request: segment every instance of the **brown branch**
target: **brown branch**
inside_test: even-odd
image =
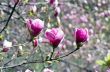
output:
[[[12,68],[23,65],[33,63],[44,63],[44,61],[40,60],[36,60],[31,62],[26,61],[22,62],[22,63],[10,66],[2,67],[0,67],[0,69],[3,69]]]
[[[80,49],[78,48],[76,48],[76,49],[63,56],[61,56],[61,57],[48,60],[40,60],[30,61],[26,61],[16,65],[10,66],[3,67],[5,66],[1,67],[0,68],[4,69],[8,68],[12,68],[23,65],[33,63],[43,63],[47,61],[52,61],[60,59],[58,58],[63,58],[68,56],[77,51],[78,50]],[[61,59],[60,61],[62,61]],[[11,61],[12,61],[12,60],[11,59]]]
[[[70,55],[80,49],[78,48],[76,48],[76,49],[63,56],[62,56],[58,58],[63,58]]]

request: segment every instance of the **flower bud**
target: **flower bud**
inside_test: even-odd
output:
[[[81,28],[77,28],[76,30],[75,28],[75,36],[76,44],[82,45],[80,44],[83,42],[87,42],[89,38],[88,29],[86,27],[85,29]]]
[[[48,40],[49,40],[51,45],[55,48],[56,48],[63,39],[64,38],[64,34],[62,30],[59,28],[54,28],[46,30],[45,35]]]
[[[55,58],[57,58],[61,55],[61,51],[57,51],[56,56],[55,54]]]
[[[4,40],[3,44],[3,48],[2,52],[8,52],[10,48],[11,46],[12,48],[12,42],[10,42],[6,40]]]
[[[46,0],[51,6],[56,7],[58,6],[58,0]]]
[[[31,35],[31,36],[35,37],[35,36],[39,35],[39,34],[42,30],[44,27],[44,21],[43,21],[39,19],[31,20],[33,19],[27,19],[26,22],[27,27]]]
[[[59,7],[56,7],[55,9],[54,16],[57,17],[60,13],[61,11]]]
[[[3,48],[2,52],[8,52],[9,50],[9,48]]]
[[[36,47],[38,46],[38,41],[39,40],[35,39],[33,41],[33,46]]]
[[[36,6],[34,5],[32,6],[30,6],[30,11],[35,14],[37,10]]]

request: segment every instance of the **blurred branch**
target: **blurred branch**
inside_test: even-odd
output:
[[[40,60],[36,60],[31,62],[26,61],[22,62],[22,63],[10,66],[2,67],[0,67],[0,69],[3,69],[12,68],[23,65],[33,63],[44,63],[44,61]]]
[[[24,62],[16,65],[11,66],[1,67],[0,68],[6,69],[7,68],[12,68],[18,66],[24,65],[24,64],[37,63],[43,63],[47,61],[59,60],[57,59],[62,58],[63,58],[70,55],[71,54],[78,50],[80,48],[76,48],[76,49],[69,53],[65,55],[58,58],[56,58],[48,60],[36,60],[31,62],[27,61]],[[11,62],[13,60],[8,61],[8,62],[3,65],[5,65]],[[16,44],[15,46],[17,46]],[[26,60],[27,60],[27,59],[26,58]],[[62,60],[61,59],[61,61],[62,61]]]
[[[63,60],[61,60],[61,62],[72,65],[78,68],[87,72],[95,72],[91,70],[86,67],[83,67],[72,62],[71,64],[70,62]]]
[[[29,2],[30,3],[22,4],[24,3],[19,4],[19,6],[30,5],[40,5],[41,4],[46,5],[48,3],[46,2],[39,2],[35,3]],[[8,4],[4,3],[0,3],[0,5],[5,6],[10,6]]]
[[[18,2],[16,3],[15,4],[9,17],[5,25],[1,31],[0,32],[1,33],[6,29],[11,18],[15,9],[17,4],[18,4]]]

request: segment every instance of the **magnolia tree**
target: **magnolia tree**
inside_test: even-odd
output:
[[[110,47],[106,45],[110,45],[105,41],[110,41],[105,37],[108,36],[109,25],[104,25],[109,22],[109,18],[110,12],[102,9],[107,9],[105,5],[109,6],[108,1],[106,0],[101,1],[83,0],[12,0],[8,1],[3,0],[5,1],[0,1],[0,25],[1,23],[0,30],[0,51],[1,49],[0,58],[0,68],[1,72],[75,72],[103,72],[107,71],[108,72],[110,71],[109,66],[110,68],[110,57],[109,52],[105,53],[105,49],[99,49],[100,46],[103,45],[102,48],[105,47]],[[102,61],[102,55],[107,57],[105,57]],[[108,50],[107,48],[106,51]]]

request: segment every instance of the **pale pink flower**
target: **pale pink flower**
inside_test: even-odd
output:
[[[12,47],[12,42],[5,40],[4,40],[3,44],[3,48],[2,52],[6,52],[9,51],[10,47]]]
[[[26,68],[25,72],[33,72],[31,70],[27,69]]]
[[[88,21],[88,19],[86,15],[82,15],[80,18],[80,21],[83,23],[87,23]]]
[[[54,12],[54,16],[57,17],[60,13],[61,12],[60,7],[56,7]]]
[[[105,72],[110,72],[110,69],[109,69]]]
[[[32,6],[30,6],[30,11],[33,11],[31,12],[36,13],[37,9],[38,8],[34,5]]]
[[[48,68],[46,68],[42,71],[45,72],[54,72],[54,71]]]

